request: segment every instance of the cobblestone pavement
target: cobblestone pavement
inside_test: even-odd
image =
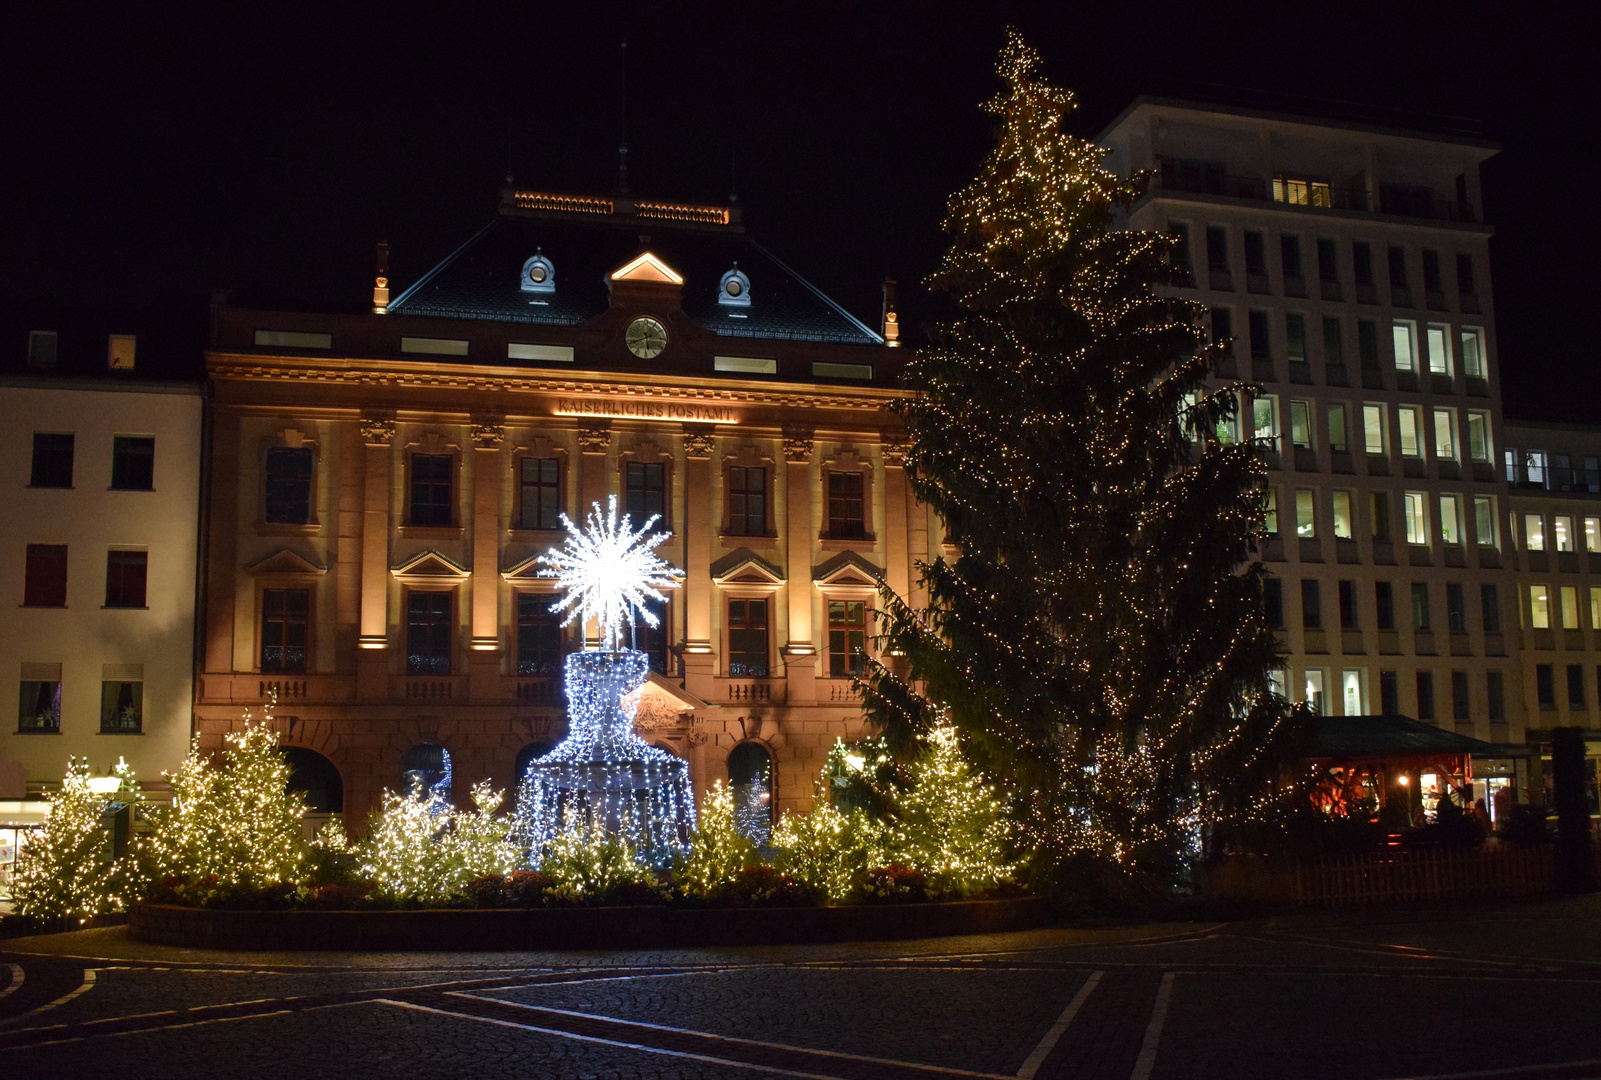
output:
[[[1044,931],[894,944],[609,953],[379,954],[203,952],[143,945],[119,928],[0,942],[0,1075],[21,1078],[122,1077],[601,1078],[803,1078],[945,1080],[963,1076],[1090,1080],[1486,1078],[1548,1080],[1601,1076],[1601,897],[1517,907],[1441,912],[1367,912],[1232,922]]]

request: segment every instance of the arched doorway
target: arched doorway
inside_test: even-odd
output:
[[[774,805],[771,755],[765,746],[756,742],[744,742],[735,747],[728,757],[728,768],[733,797],[736,823],[741,832],[759,845],[766,845],[771,838]]]
[[[547,741],[536,741],[525,745],[519,752],[516,758],[514,769],[514,789],[519,789],[526,778],[527,771],[530,764],[547,753],[553,748],[554,744]]]
[[[401,784],[403,794],[429,793],[448,801],[451,796],[451,764],[449,752],[438,743],[422,743],[414,746],[403,755],[401,766]]]
[[[290,746],[284,748],[284,754],[292,772],[286,790],[303,792],[308,809],[313,814],[330,814],[341,813],[343,808],[343,786],[341,776],[336,766],[322,754],[306,748]]]

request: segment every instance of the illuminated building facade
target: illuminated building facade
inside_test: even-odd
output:
[[[928,552],[928,516],[909,499],[891,401],[898,351],[747,237],[735,209],[505,190],[498,217],[410,288],[393,296],[381,280],[372,313],[333,315],[218,307],[206,365],[214,390],[203,640],[195,723],[208,746],[273,692],[291,752],[344,796],[322,800],[359,827],[385,787],[452,774],[458,798],[481,777],[512,790],[527,763],[563,734],[562,657],[581,643],[550,609],[554,584],[538,575],[537,556],[566,539],[558,515],[581,516],[612,494],[637,523],[654,514],[673,537],[657,551],[686,574],[665,604],[660,630],[638,625],[629,635],[653,660],[635,726],[650,742],[688,760],[696,789],[724,776],[771,806],[806,806],[829,744],[863,732],[850,681],[870,643],[876,581],[907,591],[912,560]]]

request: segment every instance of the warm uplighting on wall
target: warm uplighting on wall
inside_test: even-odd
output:
[[[386,637],[378,636],[364,636],[358,639],[358,647],[362,649],[375,650],[380,650],[387,647],[388,642]]]

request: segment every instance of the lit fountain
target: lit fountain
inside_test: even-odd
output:
[[[518,793],[516,835],[531,863],[537,864],[544,845],[563,831],[601,826],[624,837],[648,862],[661,867],[684,847],[695,820],[687,762],[640,739],[632,729],[638,696],[649,670],[648,656],[638,650],[621,648],[623,631],[636,611],[652,628],[660,622],[648,606],[659,590],[678,587],[677,572],[653,552],[670,534],[648,532],[658,519],[654,515],[635,532],[626,513],[619,523],[614,495],[604,515],[595,503],[582,532],[563,514],[562,520],[570,535],[564,546],[541,555],[541,576],[554,577],[562,595],[550,610],[568,613],[564,625],[598,623],[600,648],[569,654],[565,662],[565,689],[569,704],[569,733],[562,742],[528,766]]]

